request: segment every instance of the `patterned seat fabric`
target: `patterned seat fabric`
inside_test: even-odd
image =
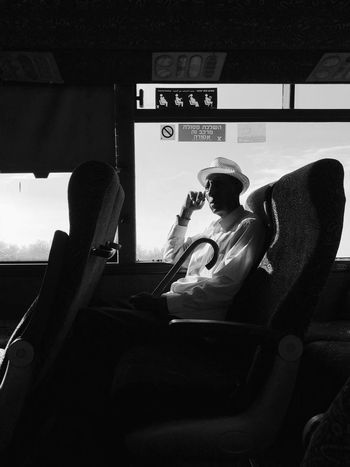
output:
[[[331,467],[346,466],[350,465],[350,378],[349,378],[332,403],[319,424],[312,436],[300,467]]]

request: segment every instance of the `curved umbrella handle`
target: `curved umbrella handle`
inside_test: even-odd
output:
[[[215,264],[218,258],[219,248],[217,244],[214,240],[207,238],[202,237],[196,240],[186,249],[179,259],[168,272],[161,282],[157,286],[152,293],[153,296],[160,296],[164,290],[171,281],[182,265],[188,257],[199,244],[204,243],[209,243],[213,247],[214,253],[212,259],[206,265],[207,269],[211,269]]]

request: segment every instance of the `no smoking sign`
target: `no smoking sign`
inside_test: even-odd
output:
[[[161,125],[160,130],[160,134],[161,140],[175,140],[175,125],[165,124],[166,125]]]

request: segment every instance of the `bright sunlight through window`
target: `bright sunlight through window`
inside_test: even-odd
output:
[[[0,230],[1,234],[0,247],[0,261],[10,262],[15,261],[46,261],[48,256],[55,230],[67,231],[69,225],[68,220],[67,189],[70,174],[64,173],[51,173],[47,179],[34,178],[34,174],[0,174]]]
[[[135,128],[137,252],[137,260],[142,261],[156,261],[162,258],[162,246],[189,190],[203,190],[197,179],[197,171],[208,166],[215,157],[221,156],[230,158],[236,161],[251,180],[251,187],[242,199],[243,203],[251,191],[270,182],[275,181],[285,174],[321,158],[336,158],[343,164],[345,172],[345,196],[350,199],[350,122],[340,123],[256,123],[252,124],[234,123],[221,123],[211,136],[208,131],[204,134],[209,140],[197,138],[190,141],[192,126],[197,134],[201,126],[193,127],[193,123],[165,123],[174,130],[173,138],[164,138],[162,131],[164,124],[158,123],[136,123]],[[188,235],[199,233],[215,218],[207,205],[202,210],[193,214],[189,227]],[[342,239],[338,252],[338,257],[350,257],[350,213],[346,210]],[[212,128],[209,121],[205,129]],[[215,140],[215,134],[221,136],[219,140]]]

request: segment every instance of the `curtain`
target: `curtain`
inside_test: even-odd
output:
[[[38,176],[45,176],[50,172],[70,172],[78,165],[87,160],[96,160],[108,162],[115,167],[115,138],[114,91],[113,86],[66,86],[62,85],[40,86],[18,85],[8,86],[2,85],[0,89],[0,172],[15,173],[32,172]]]

